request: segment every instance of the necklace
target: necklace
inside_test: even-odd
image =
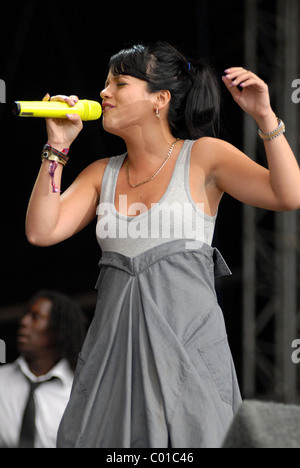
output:
[[[129,173],[130,167],[130,162],[128,161],[126,166],[126,170],[128,183],[131,188],[137,188],[151,181],[157,176],[167,163],[171,156],[173,152],[175,146],[180,139],[178,137],[172,144],[169,151],[167,156],[163,163],[155,173],[150,177],[146,180],[140,183],[136,184],[132,184],[130,180],[130,171]]]

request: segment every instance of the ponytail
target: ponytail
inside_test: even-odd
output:
[[[192,86],[187,96],[185,111],[185,125],[187,133],[191,139],[197,139],[203,136],[217,136],[219,130],[220,114],[221,98],[220,89],[214,73],[212,69],[208,65],[203,62],[198,62],[191,65],[190,72],[192,76]]]
[[[123,50],[111,58],[109,66],[111,71],[114,75],[128,75],[147,81],[149,91],[154,93],[163,90],[170,90],[171,96],[168,118],[170,127],[174,136],[178,138],[195,140],[204,136],[216,136],[218,131],[220,108],[220,90],[214,73],[209,66],[201,62],[190,63],[176,48],[166,43],[159,42],[149,46],[137,45],[129,49]]]

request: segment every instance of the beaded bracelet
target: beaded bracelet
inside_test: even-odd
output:
[[[50,162],[49,170],[49,174],[51,178],[52,192],[55,193],[59,193],[61,192],[56,185],[54,180],[55,172],[59,164],[66,165],[69,159],[67,155],[69,152],[69,148],[65,148],[62,152],[57,150],[48,143],[43,147],[42,157],[42,161],[46,159]]]
[[[285,133],[286,129],[285,125],[281,119],[277,118],[278,120],[278,124],[279,124],[277,128],[271,132],[267,133],[263,133],[259,128],[258,133],[260,137],[263,141],[270,141],[276,138]]]

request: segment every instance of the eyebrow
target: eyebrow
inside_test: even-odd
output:
[[[105,83],[105,87],[108,87],[110,83],[110,80],[113,79],[114,80],[118,77],[113,75],[112,75],[109,81],[109,79],[107,79]]]
[[[122,79],[126,79],[126,76],[128,75],[124,75],[121,74],[117,75],[112,75],[111,79],[115,80],[115,81],[121,78],[122,76]],[[111,81],[107,79],[105,83],[105,88],[109,86],[110,82]]]

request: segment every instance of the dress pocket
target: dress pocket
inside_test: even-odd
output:
[[[208,369],[213,380],[216,386],[221,399],[221,400],[230,405],[233,405],[232,372],[232,366],[231,353],[227,338],[221,340],[214,343],[208,344],[198,349],[199,353]]]

